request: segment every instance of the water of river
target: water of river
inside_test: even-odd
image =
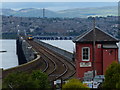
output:
[[[18,66],[18,59],[16,53],[16,40],[6,39],[8,40],[3,39],[5,40],[0,40],[0,51],[4,51],[2,52],[0,52],[0,68],[7,69],[13,67]]]
[[[8,69],[9,68],[14,67],[18,65],[18,59],[16,53],[16,40],[12,40],[8,39],[10,40],[6,39],[8,40],[0,40],[0,51],[7,51],[5,52],[1,52],[3,53],[0,52],[0,64],[0,68]],[[73,40],[41,40],[44,42],[48,43],[52,45],[60,48],[70,52],[73,53],[73,52],[75,48],[75,44],[71,41]],[[120,49],[119,50],[119,59],[120,57]],[[120,48],[120,42],[118,45],[119,47]]]

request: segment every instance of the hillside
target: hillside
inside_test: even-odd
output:
[[[43,35],[47,36],[51,35],[64,36],[75,36],[79,35],[84,32],[84,31],[89,30],[93,28],[93,19],[92,17],[86,18],[43,18],[27,17],[19,17],[7,16],[3,16],[2,19],[2,30],[3,36],[8,36],[12,37],[16,35],[18,30],[23,34],[26,30],[26,33],[36,35]],[[120,38],[120,33],[118,36],[118,17],[116,16],[108,16],[106,17],[96,17],[96,26],[112,35]]]
[[[45,16],[49,18],[52,17],[64,17],[62,18],[67,17],[71,18],[76,17],[85,18],[91,16],[109,16],[107,15],[112,16],[110,15],[115,16],[117,16],[118,10],[117,6],[110,6],[108,7],[104,7],[88,8],[77,8],[64,10],[58,11],[53,11],[46,9],[45,12]],[[28,17],[43,17],[43,11],[42,9],[30,8],[27,8],[19,10],[18,11],[10,9],[2,9],[2,15],[8,16],[12,15],[13,16]]]
[[[115,6],[111,6],[107,7],[103,7],[91,8],[83,8],[79,9],[81,8],[72,9],[64,10],[58,12],[64,16],[68,16],[71,17],[75,16],[73,17],[85,17],[85,18],[89,16],[109,16],[107,15],[112,16],[117,16],[118,14],[118,8]]]

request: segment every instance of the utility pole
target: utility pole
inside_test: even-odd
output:
[[[95,25],[96,21],[95,23],[95,16],[93,19],[93,59],[92,64],[93,76],[93,80],[95,76],[95,66],[96,54],[96,38]]]

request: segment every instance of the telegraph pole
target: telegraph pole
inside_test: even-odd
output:
[[[96,38],[95,25],[96,21],[95,23],[95,16],[93,19],[93,59],[92,64],[93,76],[93,80],[95,76],[95,66],[96,54]]]

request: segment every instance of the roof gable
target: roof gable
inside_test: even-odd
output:
[[[107,42],[105,41],[109,42],[114,41],[114,42],[118,42],[118,39],[117,39],[111,35],[103,31],[96,27],[95,28],[95,41],[100,42]],[[89,30],[91,31],[88,31],[81,35],[73,39],[73,42],[92,42],[94,37],[93,30]]]

